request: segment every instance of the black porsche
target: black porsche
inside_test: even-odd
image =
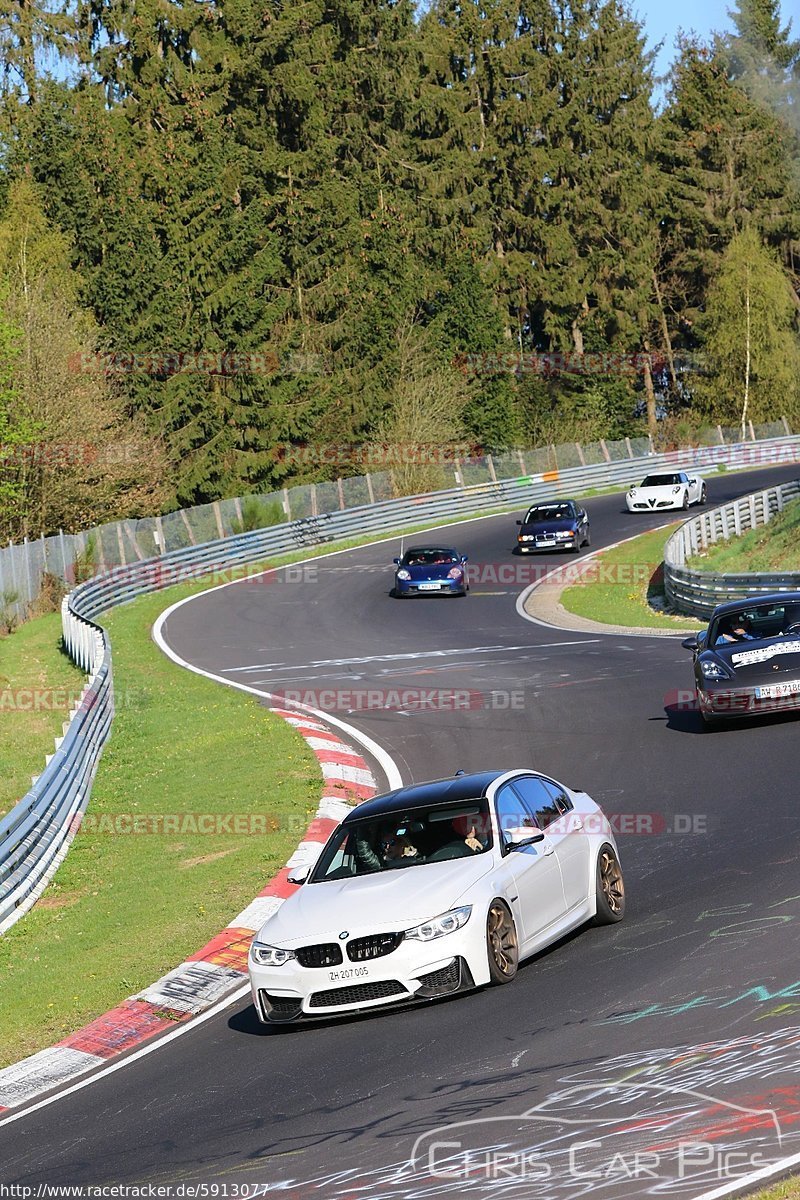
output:
[[[786,592],[734,601],[716,606],[706,631],[682,641],[683,646],[694,653],[695,684],[699,708],[707,727],[720,721],[768,713],[800,710],[800,592]]]
[[[560,549],[567,549],[579,552],[582,546],[591,544],[588,514],[574,500],[559,500],[532,506],[522,521],[518,520],[517,552],[522,553]]]

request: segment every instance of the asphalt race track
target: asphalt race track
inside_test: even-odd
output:
[[[249,1001],[241,1001],[152,1054],[0,1129],[0,1164],[8,1184],[209,1184],[208,1196],[247,1194],[246,1183],[283,1197],[370,1198],[464,1197],[699,1196],[731,1184],[747,1171],[800,1150],[800,911],[797,719],[782,716],[704,734],[698,714],[674,701],[691,687],[690,658],[677,639],[569,633],[522,620],[515,599],[536,568],[570,563],[570,555],[516,559],[513,513],[414,539],[453,542],[482,577],[466,599],[393,600],[389,594],[396,541],[327,557],[269,583],[242,583],[205,594],[170,615],[164,633],[174,652],[206,671],[271,691],[336,701],[335,715],[365,731],[393,756],[406,783],[483,768],[533,765],[591,794],[616,821],[628,895],[628,917],[617,927],[582,930],[523,966],[512,986],[364,1017],[279,1029],[260,1028]],[[594,549],[641,531],[658,519],[629,515],[619,495],[588,500]],[[710,478],[709,505],[798,475],[790,467]],[[470,691],[469,707],[413,703],[417,689],[442,695]],[[381,690],[392,707],[347,712],[355,693]],[[495,582],[497,568],[517,565],[519,582]]]

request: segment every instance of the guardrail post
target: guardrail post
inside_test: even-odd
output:
[[[370,504],[375,504],[373,484],[371,474],[368,472],[365,477]],[[288,507],[287,509],[287,516],[288,514]]]
[[[28,608],[33,602],[33,584],[32,573],[31,550],[31,544],[26,536],[24,539],[24,549],[27,589],[27,596]]]
[[[212,506],[219,538],[222,539],[225,537],[224,527],[222,522],[220,506],[218,501],[214,501]]]

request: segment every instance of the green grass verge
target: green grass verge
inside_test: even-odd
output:
[[[296,731],[253,699],[183,670],[164,657],[150,638],[151,623],[179,589],[147,598],[113,612],[105,621],[112,635],[118,708],[113,734],[102,759],[89,810],[96,827],[81,829],[50,887],[34,909],[0,939],[0,1066],[12,1062],[65,1036],[175,967],[227,924],[285,862],[315,812],[321,789],[318,763]],[[269,833],[107,833],[126,826],[130,820],[171,814],[266,814]]]
[[[62,733],[64,723],[69,719],[71,706],[79,699],[86,679],[61,650],[61,613],[53,613],[33,620],[21,626],[14,634],[0,639],[0,816],[10,810],[31,787],[31,775],[40,773],[44,765],[44,755],[54,751],[54,738]]]
[[[705,552],[690,559],[687,564],[692,570],[728,573],[786,571],[800,571],[800,501],[795,501],[765,525],[749,530],[740,536],[717,542]]]
[[[800,1180],[796,1178],[786,1180],[771,1188],[751,1194],[750,1200],[800,1200]]]
[[[659,629],[697,629],[698,620],[659,611],[665,603],[662,572],[663,547],[673,528],[667,527],[636,537],[600,555],[597,560],[598,570],[588,582],[571,585],[562,592],[560,599],[565,608],[576,615],[610,625]]]

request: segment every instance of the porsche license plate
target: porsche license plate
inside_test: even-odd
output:
[[[439,582],[423,582],[418,585],[420,590],[440,590],[442,586]]]
[[[778,698],[800,694],[800,680],[790,682],[755,688],[755,694],[758,699]]]

